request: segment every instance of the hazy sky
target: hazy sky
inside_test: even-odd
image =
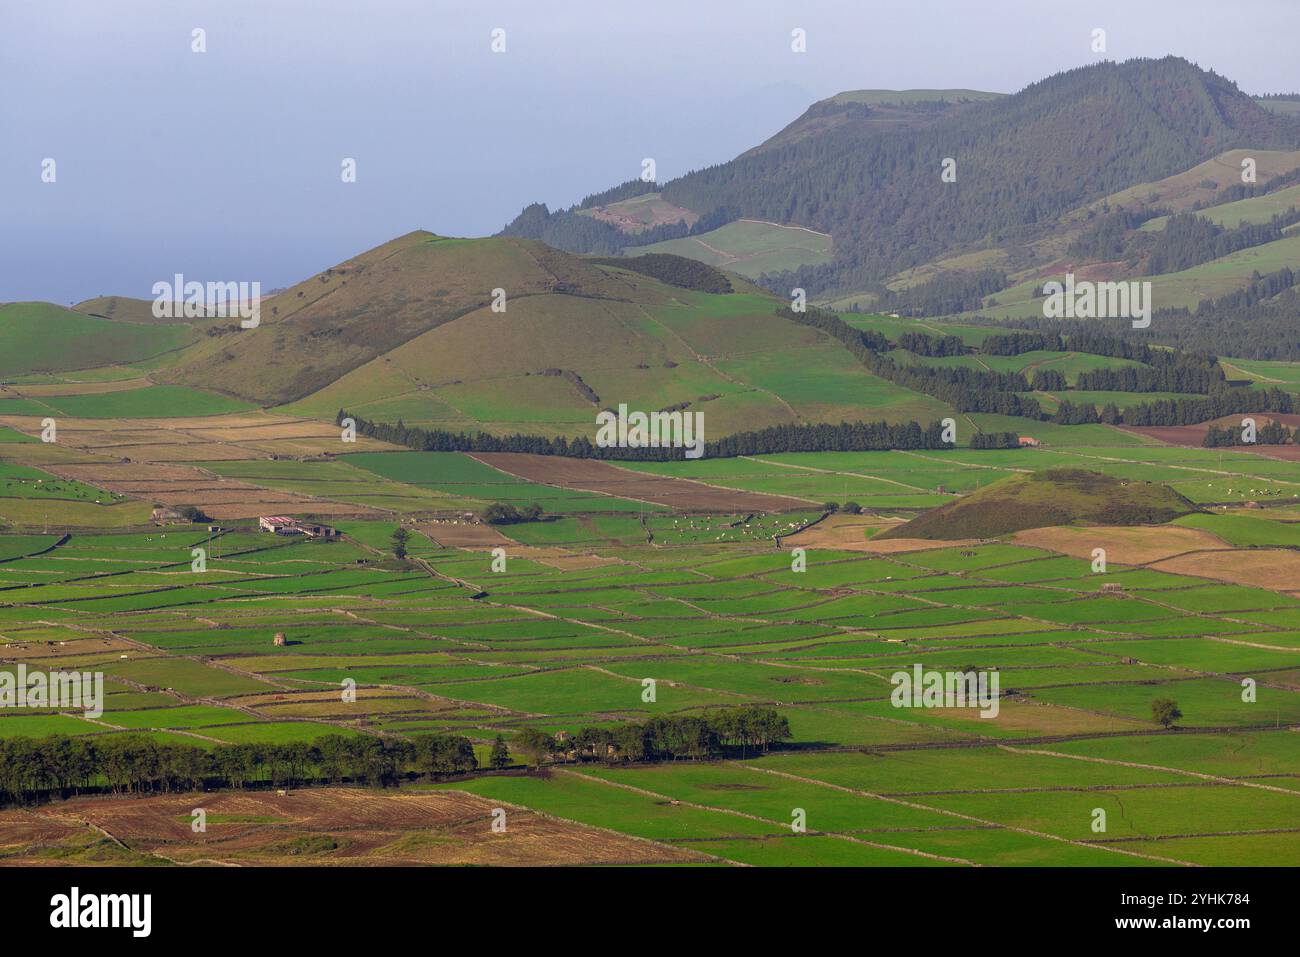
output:
[[[1234,79],[1247,93],[1300,90],[1299,0],[822,0],[815,2],[749,0],[0,0],[0,300],[46,299],[68,304],[103,292],[148,297],[151,284],[181,271],[191,280],[262,281],[264,289],[286,285],[413,228],[469,236],[494,233],[532,200],[559,207],[639,174],[642,157],[655,157],[660,180],[729,158],[776,132],[814,100],[848,88],[963,87],[1011,92],[1054,72],[1091,62],[1090,33],[1105,28],[1109,59],[1179,54]],[[343,158],[357,160],[357,183],[340,182]],[[807,53],[791,53],[791,30],[807,31]],[[193,29],[206,30],[207,53],[191,52]],[[42,160],[56,160],[56,183],[41,183]],[[506,30],[506,53],[491,52],[491,31]]]

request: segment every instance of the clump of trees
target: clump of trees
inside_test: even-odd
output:
[[[1034,391],[1053,392],[1064,390],[1069,386],[1063,373],[1055,369],[1040,369],[1034,371],[1031,381],[1031,387]]]
[[[648,253],[627,257],[617,257],[597,259],[592,261],[602,264],[615,266],[645,275],[671,285],[707,293],[724,294],[734,291],[730,281],[722,271],[702,262],[671,254]]]
[[[918,355],[928,357],[946,357],[963,355],[967,351],[963,339],[954,335],[947,335],[936,337],[916,332],[905,332],[898,338],[898,347]]]
[[[1005,288],[1007,284],[1006,274],[999,270],[981,270],[973,272],[947,272],[909,288],[895,291],[881,285],[877,292],[876,310],[918,317],[956,314],[981,308],[984,298]]]
[[[405,560],[408,554],[407,545],[410,537],[410,533],[406,528],[399,525],[394,531],[391,537],[391,545],[394,557],[399,560]]]
[[[1016,432],[1006,432],[978,433],[972,436],[970,442],[970,449],[1020,449],[1020,437]]]
[[[492,503],[481,512],[480,516],[483,521],[490,524],[513,524],[540,520],[544,510],[535,503],[527,505],[521,509],[511,504],[505,503]]]

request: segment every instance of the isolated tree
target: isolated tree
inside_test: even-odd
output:
[[[1173,723],[1183,716],[1175,700],[1167,698],[1157,698],[1151,703],[1152,714],[1155,721],[1167,729],[1171,727]]]
[[[395,530],[391,538],[393,553],[396,559],[400,560],[404,560],[408,554],[406,546],[411,534],[403,526],[398,526]]]
[[[502,735],[498,734],[493,743],[489,758],[489,764],[492,769],[498,770],[506,768],[510,762],[509,750]]]

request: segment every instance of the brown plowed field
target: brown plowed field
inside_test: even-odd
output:
[[[1281,591],[1300,591],[1300,552],[1286,549],[1236,549],[1228,551],[1199,552],[1180,556],[1156,563],[1150,566],[1161,571],[1220,580],[1237,584]]]
[[[881,554],[888,554],[969,544],[975,540],[949,541],[942,542],[918,539],[894,539],[876,540],[866,537],[869,530],[886,528],[901,524],[901,520],[867,515],[836,514],[827,517],[814,525],[795,534],[781,538],[782,548],[820,548]]]
[[[62,454],[71,448],[88,454],[70,461],[57,458],[40,466],[62,478],[73,479],[137,499],[171,506],[195,505],[217,520],[247,519],[269,514],[377,517],[386,513],[366,506],[313,498],[297,493],[263,488],[245,481],[222,479],[187,463],[193,462],[265,459],[273,455],[317,454],[341,449],[338,429],[328,424],[270,414],[259,414],[163,419],[59,419],[57,450]],[[28,416],[0,416],[0,423],[35,436],[40,432],[40,418]],[[390,449],[386,444],[363,438],[347,451]]]
[[[808,507],[809,501],[788,497],[721,488],[694,481],[631,471],[601,461],[517,453],[470,453],[472,457],[501,471],[535,482],[565,488],[599,493],[666,506],[681,511],[706,512],[778,512]]]
[[[1011,538],[1017,544],[1047,549],[1090,561],[1093,548],[1104,548],[1108,563],[1138,565],[1160,561],[1182,553],[1220,549],[1229,550],[1232,546],[1211,533],[1202,530],[1170,525],[1158,526],[1092,526],[1086,527],[1060,526],[1023,530]]]
[[[553,819],[527,810],[505,807],[505,833],[492,832],[493,810],[499,803],[458,791],[387,791],[347,788],[308,788],[280,796],[273,792],[232,792],[159,795],[143,798],[81,798],[33,809],[0,811],[0,863],[13,865],[140,863],[150,859],[254,865],[370,866],[387,865],[485,865],[510,866],[605,865],[688,863],[707,859],[692,852]],[[207,812],[206,832],[196,834],[191,827],[196,807]],[[99,828],[125,847],[106,849]]]

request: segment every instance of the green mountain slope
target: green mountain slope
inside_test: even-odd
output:
[[[261,327],[245,331],[235,321],[189,354],[185,360],[161,375],[166,380],[211,389],[269,405],[291,402],[327,386],[353,370],[433,328],[491,304],[495,289],[505,290],[507,304],[518,304],[528,297],[562,292],[581,297],[608,298],[622,291],[601,269],[537,243],[514,239],[462,240],[417,231],[370,250],[263,301]]]
[[[618,265],[580,259],[521,239],[470,241],[461,250],[480,248],[493,257],[490,275],[466,253],[457,257],[463,283],[470,284],[478,274],[484,287],[506,268],[524,277],[542,250],[551,268],[581,282],[509,298],[505,313],[484,304],[444,320],[347,371],[322,388],[283,406],[286,412],[331,419],[340,407],[369,419],[442,429],[574,436],[591,434],[596,411],[626,402],[630,409],[648,411],[681,407],[705,413],[707,434],[713,437],[772,425],[849,420],[931,421],[952,413],[945,404],[871,375],[836,339],[776,315],[777,299],[734,276],[728,293],[682,288]],[[661,267],[673,257],[663,257],[655,274],[681,280]],[[695,278],[703,287],[726,288],[701,275]],[[381,322],[385,312],[376,308],[365,321]],[[520,260],[507,267],[500,259],[509,253]]]
[[[201,335],[193,326],[183,323],[164,323],[151,319],[149,323],[114,320],[85,315],[50,303],[26,302],[0,304],[0,376],[14,377],[43,372],[59,372],[141,361],[184,347]]]
[[[805,227],[832,235],[835,254],[830,262],[799,264],[780,285],[800,285],[819,296],[860,291],[909,268],[982,249],[1016,247],[1051,236],[1067,215],[1111,195],[1178,174],[1233,149],[1290,150],[1300,146],[1300,122],[1264,108],[1226,79],[1174,56],[1162,59],[1102,63],[1061,73],[1007,96],[966,91],[856,91],[822,100],[774,137],[728,162],[696,171],[664,184],[657,194],[661,205],[694,211],[711,228],[741,218]],[[539,236],[574,250],[607,249],[620,233],[609,223],[534,206],[507,228],[508,233]],[[631,182],[606,194],[614,204],[655,187]],[[711,250],[678,246],[672,251],[717,262]],[[945,158],[956,161],[956,182],[941,180]],[[681,239],[680,235],[640,237],[642,241]]]

